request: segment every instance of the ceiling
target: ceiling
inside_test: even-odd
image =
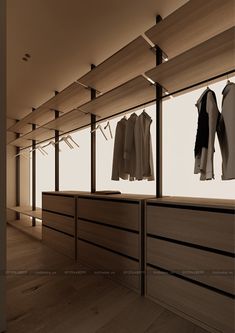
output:
[[[180,6],[187,2],[186,0],[101,0],[97,1],[81,0],[7,0],[7,114],[9,118],[19,119],[54,95],[54,91],[59,91],[89,71],[91,62],[97,65],[155,24],[155,18],[158,13],[164,18]],[[29,53],[31,57],[27,62],[22,60],[25,53]]]

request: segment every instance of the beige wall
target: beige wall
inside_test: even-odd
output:
[[[12,207],[16,206],[16,157],[15,159],[16,151],[16,147],[9,145],[7,147],[7,207]],[[28,206],[30,203],[30,159],[25,158],[20,156],[20,206]],[[16,214],[12,210],[7,209],[7,220],[13,220],[16,218]],[[7,142],[14,140],[16,134],[7,132]],[[11,119],[7,119],[7,127],[12,125],[16,122]]]
[[[5,276],[4,272],[6,268],[6,134],[5,136],[6,130],[6,70],[5,72],[6,64],[6,59],[5,55],[6,51],[5,34],[6,33],[5,26],[5,16],[6,18],[5,5],[6,5],[5,0],[0,0],[0,50],[1,48],[0,57],[0,156],[1,160],[0,167],[0,332],[6,331],[6,323],[5,282]]]
[[[15,189],[16,191],[16,172],[15,167],[16,165],[14,156],[16,153],[16,148],[13,146],[8,145],[7,148],[7,207],[11,207],[15,206],[16,200]],[[7,220],[13,220],[16,218],[16,214],[12,211],[8,209],[7,210]],[[7,142],[13,141],[15,137],[14,133],[7,132]],[[15,121],[8,119],[7,120],[7,128],[15,123]]]

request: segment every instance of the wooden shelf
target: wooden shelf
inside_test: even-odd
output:
[[[69,112],[62,116],[52,121],[45,125],[45,127],[48,127],[53,128],[61,132],[64,132],[71,131],[79,127],[86,126],[90,124],[91,119],[90,114],[85,114],[80,111],[76,110]]]
[[[149,81],[142,76],[137,76],[137,77],[116,88],[81,106],[80,109],[85,112],[90,113],[97,115],[101,118],[110,117],[120,111],[120,112],[132,107],[134,107],[140,104],[145,103],[155,98],[155,86],[151,85]]]
[[[166,62],[165,62],[149,71],[145,74],[150,78],[161,85],[170,92],[176,91],[186,87],[231,70],[235,68],[235,28],[233,27],[203,43]]]
[[[117,52],[81,78],[78,81],[103,93],[106,92],[143,73],[154,66],[156,62],[156,58],[154,54],[150,49],[151,47],[149,43],[141,36],[140,36]]]
[[[161,21],[154,26],[145,33],[148,38],[156,45],[157,45],[171,58],[197,45],[234,26],[234,0],[191,0]]]
[[[79,107],[81,111],[75,110],[67,113],[56,119],[51,121],[39,128],[11,142],[10,144],[21,147],[27,147],[31,144],[31,140],[42,141],[51,139],[54,135],[49,128],[55,129],[61,132],[66,132],[83,127],[88,127],[90,124],[90,114],[97,114],[100,118],[111,117],[116,113],[149,101],[155,98],[155,87],[146,79],[143,76],[139,76],[114,89]]]
[[[9,131],[18,133],[23,134],[27,133],[28,129],[28,125],[33,123],[39,126],[53,119],[54,119],[54,114],[53,110],[57,110],[64,113],[68,112],[74,108],[86,102],[90,99],[90,90],[86,89],[81,85],[76,82],[74,82],[62,91],[46,102],[38,108],[33,112],[32,112],[12,126],[7,130]]]
[[[36,208],[35,212],[34,210],[33,212],[32,207],[28,206],[20,207],[22,206],[18,206],[14,207],[10,207],[9,209],[21,214],[31,217],[34,217],[38,219],[42,219],[42,209],[40,208]]]
[[[22,138],[20,137],[14,140],[9,142],[8,144],[11,145],[22,148],[30,146],[32,143],[32,141],[30,140],[28,140],[22,137]]]
[[[42,239],[42,225],[40,224],[33,226],[31,225],[30,220],[25,218],[26,219],[15,220],[11,221],[7,221],[8,224],[13,227],[36,239],[41,241]]]

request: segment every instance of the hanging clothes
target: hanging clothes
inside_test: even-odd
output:
[[[222,92],[223,96],[222,105],[222,112],[218,128],[218,135],[219,141],[222,157],[222,180],[228,180],[235,179],[235,83],[229,82],[225,87]]]
[[[150,128],[152,121],[151,117],[144,111],[143,111],[136,121],[135,126],[135,136],[136,158],[136,167],[135,176],[137,180],[141,180],[146,179],[150,181],[154,180],[153,155],[152,157],[152,144]]]
[[[200,180],[207,180],[214,179],[214,169],[213,165],[214,149],[215,135],[218,122],[220,115],[217,105],[216,96],[214,92],[208,88],[207,88],[200,97],[196,104],[198,111],[198,123],[196,139],[194,152],[195,154],[195,160],[194,173],[196,174],[201,173]]]
[[[135,132],[135,128],[138,117],[136,113],[133,113],[129,118],[127,121],[126,128],[125,138],[124,147],[124,151],[125,171],[128,175],[129,173],[129,180],[131,181],[135,180],[136,174],[136,153]]]
[[[127,120],[126,117],[123,117],[117,124],[115,136],[114,149],[113,158],[113,162],[112,175],[111,179],[114,180],[119,180],[119,178],[126,179],[124,180],[128,179],[128,175],[125,171],[124,149]]]
[[[154,180],[152,149],[151,135],[150,128],[152,121],[151,117],[144,111],[139,117],[134,113],[130,116],[128,120],[124,117],[118,123],[116,128],[113,159],[112,180],[118,180],[121,178],[126,180],[129,179],[130,181],[147,179],[148,180]]]

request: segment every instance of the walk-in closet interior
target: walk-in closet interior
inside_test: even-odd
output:
[[[8,0],[8,56],[7,155],[7,200],[8,258],[6,279],[7,295],[7,332],[59,332],[174,333],[233,333],[235,309],[234,299],[235,193],[235,0],[144,1],[101,1],[101,5],[79,1],[25,1]],[[48,40],[43,39],[46,28],[63,21],[64,15],[68,20],[53,37],[50,31]],[[37,9],[43,27],[35,29],[29,25],[37,14]],[[76,15],[81,18],[81,12],[85,15],[83,19],[84,29],[76,31]],[[17,16],[26,19],[20,34],[16,28]],[[52,62],[47,62],[47,48],[53,53]],[[68,69],[64,64],[59,71],[61,58],[67,59]],[[28,77],[37,65],[37,76]],[[29,5],[22,14],[24,3]],[[17,52],[12,54],[13,42]],[[31,37],[35,42],[27,44]],[[59,78],[65,79],[58,85]]]

